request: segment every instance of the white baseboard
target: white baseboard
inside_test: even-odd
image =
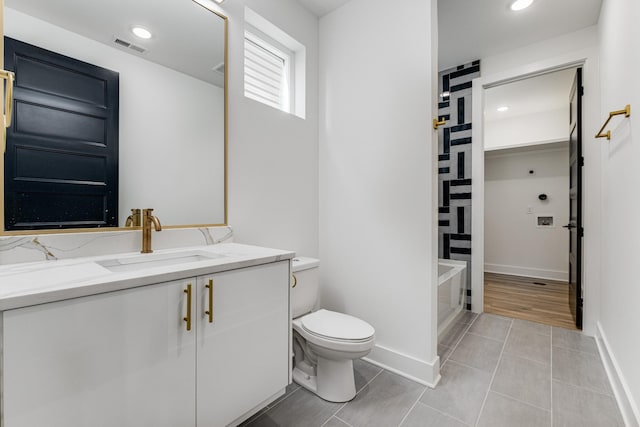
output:
[[[520,276],[552,280],[561,281],[568,281],[568,271],[551,270],[517,266],[484,263],[485,272],[510,275]]]
[[[434,361],[429,363],[411,356],[406,355],[396,351],[376,344],[369,354],[364,360],[411,380],[432,388],[436,386],[440,379],[440,361],[438,356]]]
[[[636,427],[640,426],[640,412],[629,391],[628,385],[612,352],[602,328],[600,322],[597,322],[596,331],[596,342],[607,374],[624,421],[627,427]]]

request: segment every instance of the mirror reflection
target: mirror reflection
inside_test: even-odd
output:
[[[13,61],[17,65],[12,134],[5,155],[5,230],[13,220],[13,230],[118,226],[123,228],[132,208],[152,208],[166,226],[225,224],[225,19],[191,1],[167,2],[160,7],[150,0],[100,2],[96,0],[5,0],[4,19],[5,36],[28,46],[27,53],[4,58],[6,67]],[[59,65],[57,56],[46,55],[32,47],[101,70],[112,71],[117,78],[117,99],[109,101],[107,89],[94,85],[89,71],[61,74],[59,70],[74,70],[72,66]],[[115,119],[108,123],[97,113],[96,105],[117,105]],[[88,147],[88,161],[79,161],[78,146]],[[112,150],[116,139],[115,157],[110,161],[98,148]],[[111,169],[116,171],[109,191],[106,177]],[[105,193],[82,205],[88,195],[101,194],[96,187]],[[97,212],[105,218],[104,224],[94,220]],[[79,80],[67,81],[68,74],[74,74]],[[79,132],[69,130],[80,121]],[[115,124],[115,138],[107,134]],[[63,183],[68,190],[60,190]],[[113,201],[107,205],[108,195]]]

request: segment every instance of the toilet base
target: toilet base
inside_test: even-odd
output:
[[[318,357],[316,370],[317,376],[309,375],[295,367],[293,371],[293,378],[296,383],[327,401],[341,403],[349,401],[354,398],[356,393],[353,366],[353,361],[350,359],[337,361]]]

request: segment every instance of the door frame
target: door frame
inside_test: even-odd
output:
[[[472,134],[472,219],[471,268],[472,312],[481,314],[484,310],[484,225],[485,193],[484,170],[485,161],[484,144],[484,117],[485,91],[490,88],[517,81],[562,70],[579,67],[583,69],[583,85],[588,86],[592,82],[597,81],[597,66],[588,66],[595,62],[589,59],[593,54],[590,48],[572,53],[551,58],[486,76],[482,76],[473,80],[472,95],[472,121],[473,125]],[[597,316],[596,310],[591,310],[587,300],[597,301],[597,298],[587,298],[595,293],[600,292],[597,285],[592,288],[592,293],[583,292],[584,303],[583,314],[583,331],[589,335],[594,335]],[[593,106],[590,111],[583,115],[583,127],[584,131],[583,146],[591,142],[592,138],[587,137],[591,129],[584,124],[599,111],[595,110],[599,98],[593,97],[588,100]],[[589,210],[583,209],[583,222],[586,226],[585,218]],[[582,270],[583,284],[583,289],[585,284],[584,266]],[[597,86],[592,85],[594,92]]]

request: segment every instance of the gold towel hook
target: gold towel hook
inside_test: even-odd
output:
[[[12,72],[4,70],[0,70],[0,78],[6,80],[5,108],[5,121],[4,125],[6,129],[11,126],[13,107],[13,89],[15,78],[15,74]]]
[[[445,125],[446,123],[446,119],[443,118],[439,120],[435,118],[433,120],[433,129],[436,130],[441,126]]]
[[[10,127],[12,122],[13,104],[13,88],[15,80],[15,74],[12,72],[4,70],[0,70],[0,79],[6,80],[5,102],[4,111],[4,124],[3,128],[4,138],[0,142],[0,153],[4,154],[6,150],[6,129]]]

